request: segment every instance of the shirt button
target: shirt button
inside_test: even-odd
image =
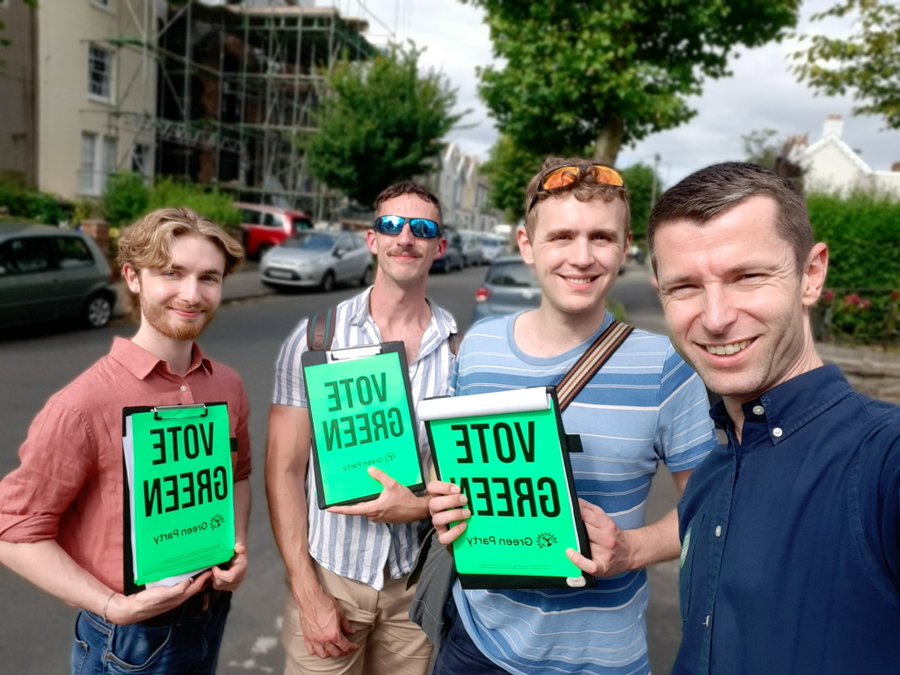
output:
[[[182,392],[186,392],[188,391],[188,387],[185,385],[181,385],[180,387],[180,391]]]
[[[778,427],[774,427],[772,431],[772,435],[778,438],[782,437],[784,432],[783,432],[782,428]]]
[[[762,416],[765,412],[765,408],[761,405],[755,405],[752,409],[753,414],[758,416]]]
[[[721,537],[722,531],[722,527],[719,525],[715,527],[714,533],[717,538]]]

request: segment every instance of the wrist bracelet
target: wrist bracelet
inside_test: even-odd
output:
[[[107,614],[111,600],[117,594],[114,590],[107,598],[103,608],[102,616],[103,622],[109,623],[107,616]]]

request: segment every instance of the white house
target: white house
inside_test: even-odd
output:
[[[843,139],[844,122],[840,115],[831,115],[825,120],[821,138],[810,145],[800,144],[794,148],[794,159],[804,170],[804,185],[806,193],[823,192],[845,195],[857,189],[888,193],[900,197],[900,162],[894,164],[891,170],[873,170]]]

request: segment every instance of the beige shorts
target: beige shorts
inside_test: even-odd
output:
[[[419,627],[409,620],[408,612],[414,589],[406,590],[406,577],[395,581],[386,577],[384,590],[378,591],[365,584],[338,576],[316,564],[317,577],[324,590],[334,597],[355,631],[348,639],[362,648],[344,657],[323,659],[308,653],[301,632],[298,608],[290,592],[285,603],[282,639],[286,654],[285,675],[327,674],[334,675],[424,675],[428,672],[432,647]]]

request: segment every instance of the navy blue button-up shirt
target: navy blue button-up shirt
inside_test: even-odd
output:
[[[743,406],[745,417],[740,443],[721,403],[711,412],[727,434],[729,443],[712,452],[693,473],[679,509],[682,548],[680,580],[683,640],[673,672],[726,674],[900,673],[900,408],[856,394],[835,366],[825,366],[792,379]]]

